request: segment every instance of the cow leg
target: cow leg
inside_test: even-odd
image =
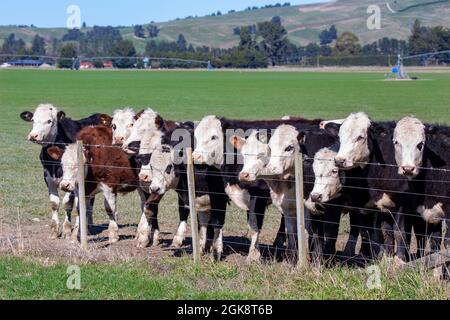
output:
[[[440,223],[432,224],[428,223],[427,226],[427,234],[429,238],[430,244],[430,252],[431,254],[436,252],[440,250],[442,239],[443,234],[442,233],[442,222],[438,222]]]
[[[86,212],[88,229],[89,233],[93,234],[92,233],[92,231],[94,227],[93,210],[94,210],[95,199],[95,195],[94,195],[90,197],[86,201],[87,208]]]
[[[212,240],[213,249],[217,256],[217,260],[221,260],[222,255],[223,251],[223,236],[222,229],[225,222],[226,209],[228,197],[221,195],[210,195],[211,207],[211,211],[210,220],[208,228],[208,238],[210,235],[211,231],[213,231],[213,242]]]
[[[327,260],[332,258],[336,253],[336,244],[339,232],[339,228],[341,216],[342,208],[335,206],[328,206],[325,211],[324,222],[323,221],[324,227],[324,255]]]
[[[183,202],[182,197],[178,197],[179,217],[180,222],[175,236],[172,242],[171,246],[175,248],[179,248],[182,246],[185,239],[186,232],[187,228],[187,222],[189,215],[189,208],[188,210],[185,206],[184,200]]]
[[[52,181],[47,182],[48,187],[50,204],[51,204],[52,215],[51,230],[50,239],[54,239],[53,240],[58,238],[60,234],[60,225],[59,214],[60,200],[58,190],[56,184]]]
[[[155,235],[159,237],[159,229],[157,218],[158,209],[159,205],[159,201],[157,202],[146,202],[144,208],[144,213],[141,218],[141,222],[139,224],[137,235],[136,234],[137,246],[139,248],[144,248],[148,246],[150,242],[150,233],[153,237],[153,240],[155,240]],[[158,227],[158,229],[152,229],[156,227]],[[156,234],[155,230],[158,230]]]
[[[63,231],[62,236],[67,239],[70,239],[72,231],[71,220],[71,215],[73,210],[75,199],[75,194],[72,192],[66,192],[63,199],[63,204],[65,212],[65,220],[63,224]]]
[[[281,216],[280,226],[276,237],[274,241],[273,246],[277,248],[282,248],[284,245],[286,241],[286,232],[285,219],[283,213]]]
[[[361,214],[361,238],[362,240],[360,253],[365,257],[369,259],[372,259],[377,256],[380,250],[380,245],[379,241],[381,240],[377,237],[376,230],[375,231],[376,225],[375,221],[376,213],[371,212]]]
[[[115,243],[119,241],[119,227],[117,223],[117,195],[111,188],[105,187],[103,191],[104,195],[104,203],[105,209],[108,215],[110,220],[108,230],[109,239],[109,243]]]
[[[323,241],[324,239],[323,224],[319,216],[313,215],[309,213],[309,226],[308,230],[309,236],[309,249],[311,261],[315,264],[319,264],[321,258],[323,254]],[[289,230],[288,233],[289,235]]]
[[[268,199],[264,197],[251,197],[250,202],[250,208],[248,216],[248,222],[251,233],[251,244],[249,249],[249,253],[247,258],[247,262],[256,261],[260,259],[261,255],[259,249],[259,238],[263,223],[265,210],[267,206]]]
[[[381,228],[383,245],[382,248],[383,252],[386,256],[391,257],[394,255],[395,244],[394,235],[394,220],[390,213],[380,213],[377,217],[378,225],[377,223],[377,228],[379,227]]]
[[[394,219],[394,235],[396,242],[396,257],[401,260],[401,263],[406,262],[408,261],[407,256],[407,252],[409,252],[409,248],[406,235],[405,224],[405,215],[400,212],[397,214],[395,214]]]
[[[297,257],[297,248],[298,244],[297,237],[297,229],[296,218],[295,213],[290,212],[286,212],[285,215],[285,219],[287,235],[287,243],[288,241],[286,255],[287,260],[294,263],[296,261]]]
[[[141,202],[141,212],[142,212],[140,220],[138,225],[136,234],[134,239],[137,243],[141,242],[146,245],[143,245],[144,248],[148,245],[149,231],[149,226],[145,213],[145,204],[149,196],[149,194],[142,189],[140,188],[139,187],[138,192]],[[138,247],[140,247],[139,244]]]
[[[357,242],[360,232],[360,213],[356,211],[350,211],[349,213],[350,225],[349,237],[346,244],[344,251],[344,255],[349,256],[347,257],[352,257],[356,255],[356,246]]]
[[[198,221],[200,232],[200,237],[199,241],[200,247],[200,251],[203,255],[204,254],[206,253],[207,235],[208,225],[210,218],[210,214],[209,210],[204,212],[198,212]]]

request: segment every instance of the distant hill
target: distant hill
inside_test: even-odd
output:
[[[450,28],[450,0],[338,0],[320,4],[316,4],[244,11],[219,16],[195,18],[157,23],[161,30],[157,40],[166,40],[175,41],[180,33],[184,34],[188,42],[194,45],[227,48],[237,44],[239,37],[233,34],[233,28],[269,20],[274,16],[281,16],[283,24],[289,32],[289,40],[298,45],[305,45],[311,42],[318,42],[318,35],[325,28],[335,24],[339,32],[350,31],[358,35],[362,43],[369,43],[386,36],[401,39],[408,39],[413,22],[416,18],[420,19],[425,26],[443,25]],[[24,28],[1,26],[0,31],[1,40],[10,33],[14,33],[29,43],[35,34],[40,34],[49,40],[53,37],[61,38],[67,31],[63,28]],[[368,17],[367,11],[368,5],[380,5],[382,17],[382,30],[369,31],[366,26],[366,21]],[[120,28],[123,37],[133,40],[138,51],[143,52],[147,39],[136,39],[133,34],[133,27]]]

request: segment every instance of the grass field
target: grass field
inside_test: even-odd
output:
[[[64,110],[70,117],[79,118],[95,112],[111,113],[119,107],[133,106],[136,110],[151,106],[169,120],[197,120],[206,115],[213,114],[237,118],[279,118],[285,115],[301,115],[311,118],[341,118],[353,111],[365,111],[375,119],[398,119],[405,115],[414,114],[426,121],[450,124],[450,74],[420,74],[422,81],[400,82],[383,81],[383,74],[371,73],[217,72],[188,71],[116,72],[112,71],[88,72],[18,70],[0,70],[0,87],[0,298],[193,298],[303,298],[367,298],[444,299],[449,297],[448,287],[437,281],[428,272],[411,272],[395,273],[387,266],[382,266],[382,289],[369,291],[366,287],[367,275],[364,270],[344,268],[300,272],[286,263],[270,263],[253,266],[246,265],[244,256],[233,247],[224,262],[214,263],[205,258],[200,266],[194,266],[184,252],[176,253],[164,248],[135,249],[130,238],[139,219],[138,203],[134,195],[122,197],[119,203],[120,222],[125,224],[123,239],[117,246],[103,246],[99,240],[92,244],[89,254],[80,253],[74,245],[63,240],[47,241],[49,210],[46,191],[38,158],[39,148],[27,142],[25,137],[31,127],[19,119],[18,114],[25,110],[34,110],[39,103],[50,102]],[[225,240],[242,239],[246,234],[246,218],[244,212],[231,208],[225,227]],[[174,195],[170,194],[164,203],[160,212],[162,230],[168,241],[173,237],[177,221]],[[66,267],[72,264],[82,265],[82,291],[71,291],[66,288]],[[279,214],[271,207],[263,234],[263,243],[270,244],[278,228]],[[96,223],[107,222],[100,206],[96,206]]]

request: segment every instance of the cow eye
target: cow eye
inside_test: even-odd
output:
[[[358,143],[360,141],[362,141],[366,138],[363,136],[359,136],[357,139]]]
[[[52,120],[48,120],[47,123],[50,124],[52,123]]]
[[[337,169],[333,169],[332,172],[332,174],[337,175],[339,172],[339,170]]]
[[[127,128],[128,126],[128,128],[132,128],[134,124],[130,123],[132,124],[128,124]]]
[[[424,147],[424,143],[419,143],[417,147],[419,151],[422,151]]]
[[[173,166],[174,165],[171,165],[167,166],[165,173],[168,174],[170,174],[172,172]]]
[[[285,152],[290,152],[294,150],[294,145],[292,145],[288,146],[285,150]]]
[[[218,140],[218,136],[217,135],[213,135],[215,136],[212,136],[211,140],[213,141]]]
[[[112,126],[113,131],[114,130],[118,129],[117,128],[117,127],[114,123]]]

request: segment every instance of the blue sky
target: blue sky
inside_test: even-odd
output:
[[[326,2],[326,0],[246,0],[131,0],[124,1],[100,0],[40,0],[36,1],[28,0],[22,0],[19,5],[17,0],[2,0],[0,11],[0,25],[18,24],[35,25],[41,27],[65,27],[68,16],[65,11],[69,5],[78,5],[81,10],[82,21],[86,21],[88,25],[128,25],[142,23],[147,23],[151,21],[165,21],[179,17],[185,17],[191,15],[197,15],[201,16],[218,10],[225,12],[232,9],[240,10],[250,6],[260,6],[279,2],[283,3],[288,1],[292,4],[298,4]]]

